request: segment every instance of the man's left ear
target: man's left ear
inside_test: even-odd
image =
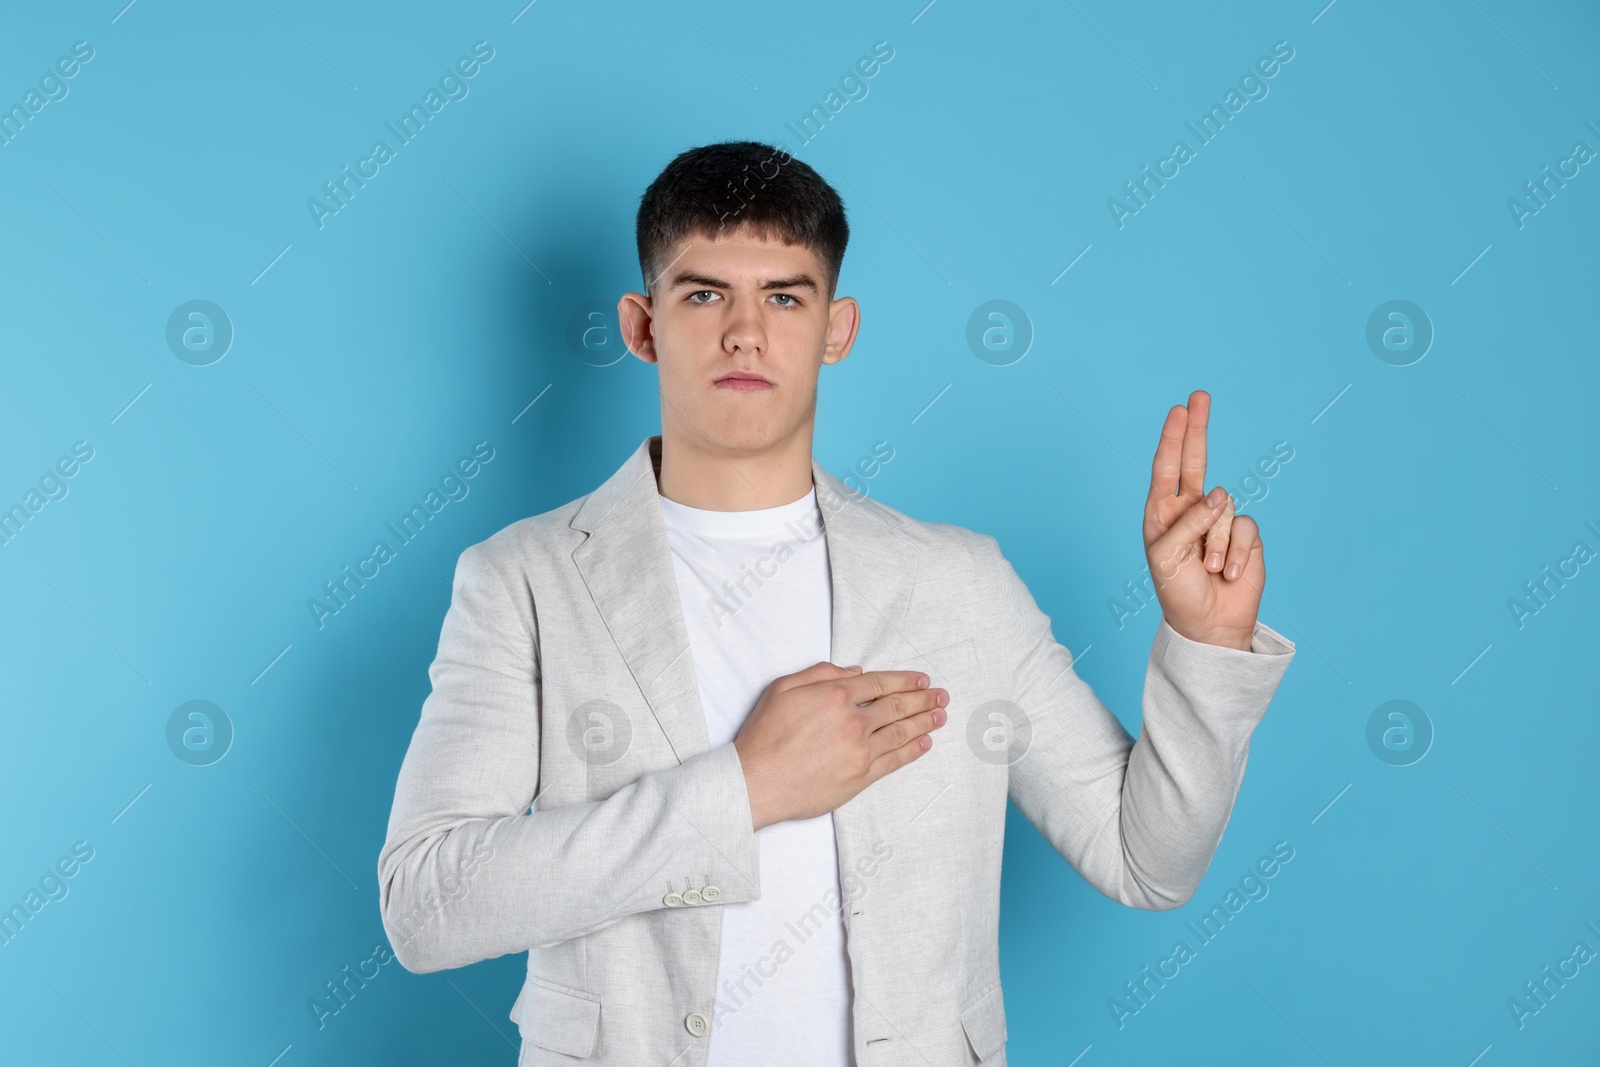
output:
[[[853,297],[844,297],[833,301],[829,311],[829,321],[822,360],[823,364],[833,364],[841,361],[849,354],[857,335],[860,323],[860,306]]]

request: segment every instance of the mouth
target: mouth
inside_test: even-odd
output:
[[[774,388],[773,383],[757,374],[742,372],[738,372],[717,378],[714,384],[719,388],[728,389],[738,391],[759,391]]]

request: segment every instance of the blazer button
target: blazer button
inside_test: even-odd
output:
[[[686,1027],[693,1036],[700,1037],[705,1035],[709,1029],[709,1021],[705,1015],[697,1011],[689,1014],[685,1020]]]
[[[721,893],[720,888],[712,884],[708,884],[700,889],[701,900],[708,903],[714,903],[720,899]]]
[[[663,897],[663,904],[668,907],[676,907],[681,906],[684,902],[681,896],[674,892],[670,892]]]
[[[682,900],[685,905],[695,905],[701,903],[702,895],[700,891],[689,887],[682,895]]]

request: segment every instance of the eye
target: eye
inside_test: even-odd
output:
[[[694,298],[701,295],[716,296],[717,294],[711,290],[702,290],[689,293],[689,302],[701,304],[710,302],[697,300]]]
[[[778,305],[781,307],[793,307],[798,306],[799,302],[796,298],[789,294],[781,294],[775,294],[774,299],[779,299],[791,301],[791,303]]]

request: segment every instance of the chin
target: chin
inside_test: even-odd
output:
[[[749,454],[764,451],[773,447],[786,436],[784,422],[750,413],[744,413],[740,417],[709,420],[702,424],[705,433],[720,451],[729,454]]]

